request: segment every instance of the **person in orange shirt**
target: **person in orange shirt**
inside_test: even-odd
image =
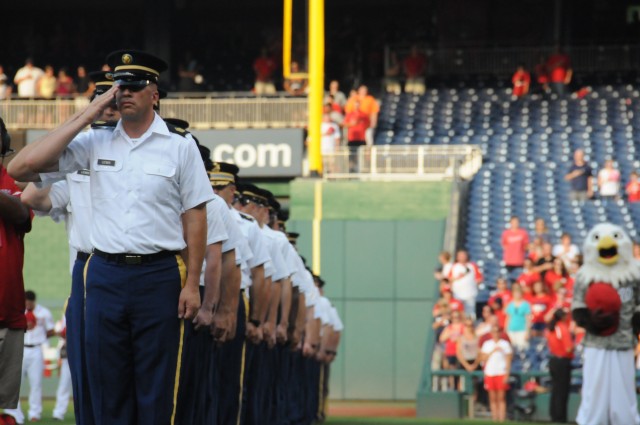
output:
[[[574,346],[566,319],[566,313],[561,309],[557,309],[545,332],[546,337],[551,355],[549,362],[549,369],[552,381],[552,386],[549,409],[552,422],[563,423],[567,422],[567,407],[571,378],[571,359],[573,358]]]
[[[370,121],[365,136],[366,141],[369,146],[373,144],[373,132],[377,125],[378,116],[380,108],[379,104],[374,97],[369,94],[367,86],[362,85],[358,88],[356,96],[350,96],[345,107],[345,111],[347,114],[357,109],[368,116]]]
[[[525,70],[524,65],[520,64],[515,72],[512,77],[513,89],[513,95],[519,98],[527,94],[528,94],[530,86],[531,80],[531,76],[529,72]]]

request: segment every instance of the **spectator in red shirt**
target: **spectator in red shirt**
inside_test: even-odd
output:
[[[512,77],[513,91],[513,95],[519,98],[527,94],[528,94],[530,86],[531,81],[531,77],[529,72],[525,70],[524,65],[520,64],[515,72]]]
[[[640,182],[638,179],[638,173],[634,171],[630,173],[629,181],[625,189],[629,202],[640,202]]]
[[[553,295],[559,288],[572,289],[573,285],[573,281],[561,258],[556,258],[553,262],[553,268],[545,273],[544,280],[545,284],[549,293]]]
[[[528,258],[532,260],[535,264],[542,256],[542,247],[544,243],[543,239],[537,236],[530,244],[528,248]]]
[[[415,45],[411,46],[410,54],[403,60],[403,68],[406,79],[405,86],[405,92],[421,95],[425,93],[425,83],[424,76],[427,66],[427,56]]]
[[[276,69],[276,64],[273,58],[269,54],[267,48],[262,48],[260,55],[253,63],[253,67],[256,77],[254,88],[255,95],[271,94],[275,94],[276,92],[273,80],[273,75]]]
[[[443,366],[445,370],[454,370],[458,368],[457,361],[457,343],[464,329],[463,320],[463,313],[455,311],[451,313],[451,322],[444,329],[439,339],[441,343],[444,343],[444,347],[445,361]],[[453,377],[451,377],[449,383],[451,388],[455,388],[455,381]]]
[[[349,157],[350,165],[350,169],[356,171],[357,157],[358,147],[366,145],[366,132],[370,125],[370,120],[369,115],[360,109],[360,103],[357,99],[354,104],[354,108],[346,114],[343,124],[347,129],[347,140],[350,153]]]
[[[544,93],[549,92],[549,76],[546,64],[545,56],[540,56],[538,64],[535,66],[535,70],[536,80],[539,85]]]
[[[452,295],[451,289],[448,289],[443,292],[442,297],[448,304],[450,308],[450,311],[455,312],[459,312],[464,313],[464,304],[460,301],[454,298],[453,297],[453,293]]]
[[[517,279],[517,281],[521,286],[525,294],[531,293],[532,287],[535,282],[541,281],[541,277],[539,273],[535,269],[531,260],[527,258],[524,262],[524,269],[521,275]]]
[[[558,47],[555,53],[549,56],[547,60],[546,65],[549,75],[550,85],[553,91],[558,94],[561,95],[565,94],[567,85],[571,82],[572,74],[571,64],[569,56],[561,51],[562,50]]]
[[[31,214],[27,207],[21,203],[20,198],[22,192],[0,162],[0,317],[0,384],[0,408],[16,408],[18,403],[22,368],[24,335],[27,325],[24,312],[25,300],[24,284],[22,271],[24,258],[24,235],[31,230]],[[2,160],[7,153],[8,135],[4,122],[0,119],[1,154]]]
[[[548,295],[542,282],[538,281],[533,284],[532,293],[527,300],[531,307],[532,314],[531,337],[537,337],[542,336],[545,328],[545,316],[553,304],[552,298]]]
[[[498,278],[496,282],[496,290],[493,292],[488,301],[488,304],[492,305],[494,300],[499,297],[502,301],[502,305],[505,306],[512,300],[512,295],[510,290],[508,287],[507,279],[503,278]]]
[[[571,335],[565,319],[565,314],[563,310],[557,310],[554,315],[545,333],[551,355],[549,362],[549,370],[552,382],[552,387],[550,401],[550,413],[551,421],[555,423],[567,423],[567,405],[569,394],[571,375],[571,360],[573,356],[574,347]]]
[[[501,298],[494,298],[490,304],[489,304],[492,310],[493,315],[497,318],[499,326],[503,329],[505,326],[506,320],[507,318],[503,302]]]
[[[529,238],[527,232],[523,229],[519,227],[519,218],[513,215],[510,220],[510,227],[502,233],[501,244],[503,251],[503,260],[509,272],[513,272],[515,269],[522,268],[525,259],[526,253],[529,243]]]

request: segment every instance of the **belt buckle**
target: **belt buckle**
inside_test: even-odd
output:
[[[142,264],[142,256],[138,255],[125,255],[124,262],[129,265],[135,265]]]

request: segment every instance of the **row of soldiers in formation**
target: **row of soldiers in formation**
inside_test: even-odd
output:
[[[296,250],[297,233],[286,233],[287,215],[271,192],[248,183],[238,182],[239,169],[235,165],[211,161],[210,152],[187,129],[189,124],[180,120],[165,119],[167,130],[197,144],[215,196],[206,203],[207,227],[205,258],[200,277],[200,297],[202,304],[193,320],[182,320],[177,365],[156,364],[150,376],[136,376],[137,385],[153,387],[168,373],[176,372],[170,407],[171,424],[310,424],[324,420],[328,390],[329,365],[335,358],[343,326],[336,309],[323,294],[324,280],[312,273]],[[97,348],[104,358],[133,355],[127,352],[91,346],[92,325],[85,321],[91,308],[88,304],[86,273],[91,256],[96,256],[138,271],[145,262],[161,259],[162,254],[138,255],[107,254],[94,247],[90,236],[92,223],[91,170],[83,169],[73,173],[43,173],[39,175],[40,183],[30,184],[23,193],[22,201],[31,207],[66,223],[72,255],[72,288],[67,311],[67,348],[78,424],[105,423],[102,417],[118,418],[118,408],[130,415],[144,400],[110,399],[90,384],[92,378],[119,385],[115,377],[136,374],[136,370],[115,371],[88,367],[87,352]],[[114,103],[107,106],[88,132],[113,132],[116,128],[122,106]],[[92,73],[96,83],[95,97],[107,92],[114,84],[111,72]],[[165,423],[154,411],[137,408],[136,423]],[[136,352],[135,364],[144,363],[145,346],[136,347],[137,334],[135,329],[131,336]],[[188,254],[185,249],[179,260],[183,283]],[[115,161],[97,159],[96,167],[114,167]],[[145,335],[142,328],[138,342],[150,337],[162,338],[164,334]],[[168,404],[159,399],[149,401],[148,405]],[[163,171],[150,169],[150,174],[162,175]],[[100,337],[109,340],[113,335],[105,334]],[[122,321],[129,320],[124,310]],[[128,423],[124,415],[119,422]]]

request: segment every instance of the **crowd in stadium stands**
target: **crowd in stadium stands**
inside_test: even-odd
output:
[[[547,356],[547,366],[537,363],[541,370],[549,370],[554,379],[554,361],[561,359],[571,362],[574,357],[574,347],[578,346],[584,336],[585,330],[577,326],[571,318],[571,304],[573,293],[574,278],[582,262],[581,250],[572,242],[570,234],[563,234],[559,244],[550,244],[546,223],[540,218],[536,219],[534,232],[530,235],[519,226],[519,218],[514,216],[502,234],[503,261],[507,275],[494,282],[485,282],[480,268],[471,260],[465,250],[457,250],[454,259],[448,251],[441,252],[438,259],[440,264],[433,274],[438,283],[440,297],[433,309],[433,326],[437,342],[432,362],[432,370],[449,370],[484,371],[484,385],[475,385],[474,396],[479,406],[490,407],[493,419],[500,420],[504,393],[509,387],[500,383],[509,381],[509,371],[523,371],[522,365],[516,365],[515,356],[526,361],[532,350]],[[464,389],[463,380],[450,377],[436,380],[435,386],[441,390]],[[485,285],[493,289],[486,304],[475,303],[478,290]],[[498,345],[501,358],[494,362],[489,355]],[[640,243],[634,245],[634,257],[640,260]],[[568,391],[570,376],[564,379]],[[563,369],[571,369],[571,363]],[[640,354],[640,344],[636,354]],[[528,370],[536,370],[534,365]]]
[[[568,86],[571,82],[573,74],[570,57],[559,49],[556,49],[554,53],[547,58],[541,57],[534,70],[537,82],[542,91],[547,92],[551,91],[558,94],[566,94]],[[522,63],[517,68],[512,77],[513,91],[513,96],[520,97],[527,95],[530,91],[531,79],[531,75],[525,68]]]
[[[15,89],[17,96],[21,98],[30,98],[49,99],[62,97],[63,98],[79,96],[89,97],[93,91],[94,87],[84,66],[78,66],[76,70],[75,76],[70,75],[69,70],[65,68],[58,69],[57,74],[53,66],[49,65],[45,65],[44,70],[34,65],[32,59],[27,58],[23,67],[19,68],[11,82],[4,72],[2,65],[0,65],[0,100],[9,98]]]

